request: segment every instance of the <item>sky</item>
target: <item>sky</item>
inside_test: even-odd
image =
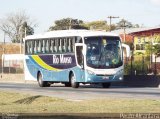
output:
[[[11,13],[15,13],[22,10],[25,10],[26,14],[38,25],[35,29],[35,33],[41,33],[47,31],[51,25],[53,25],[55,20],[57,20],[68,17],[82,20],[85,22],[87,22],[99,20],[105,20],[109,22],[108,16],[119,16],[118,20],[113,18],[112,23],[116,23],[122,19],[124,19],[135,24],[143,25],[147,27],[151,27],[160,26],[160,0],[0,0],[0,19],[3,19],[7,14]],[[0,31],[0,39],[2,39],[3,35],[2,31],[1,33]]]

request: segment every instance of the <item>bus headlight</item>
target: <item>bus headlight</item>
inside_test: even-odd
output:
[[[119,80],[123,80],[123,75],[122,77],[123,73],[123,69],[122,69],[117,72],[116,73],[113,78],[114,80],[115,77],[119,77]]]
[[[87,70],[88,74],[93,75],[95,75],[95,73],[89,70]]]
[[[123,69],[119,70],[116,74],[116,76],[124,74],[123,73]]]
[[[123,80],[123,77],[119,77],[119,80]]]

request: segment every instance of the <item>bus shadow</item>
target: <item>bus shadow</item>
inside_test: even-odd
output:
[[[84,89],[88,89],[86,88],[91,89],[91,88],[100,89],[109,89],[122,88],[140,88],[140,87],[135,87],[137,86],[133,87],[135,86],[129,86],[117,85],[119,86],[112,85],[108,88],[103,88],[101,84],[80,84],[79,88],[78,89],[80,88]],[[73,88],[71,87],[65,87],[65,85],[61,84],[53,84],[49,87],[53,87],[58,88],[58,87],[61,88]],[[146,87],[142,87],[141,88],[145,88]]]
[[[103,88],[101,84],[91,84],[89,85],[80,85],[80,88],[90,88],[103,89],[107,89],[107,88]],[[128,88],[130,87],[124,86],[112,86],[112,85],[108,88]]]

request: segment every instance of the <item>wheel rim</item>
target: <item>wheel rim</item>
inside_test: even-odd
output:
[[[39,76],[38,81],[41,86],[42,84],[42,75],[40,73]]]
[[[76,76],[72,75],[71,80],[71,84],[74,85],[75,83],[75,77]]]

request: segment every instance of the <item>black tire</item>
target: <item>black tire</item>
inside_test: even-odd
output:
[[[102,87],[105,88],[109,88],[111,85],[111,83],[102,83]]]
[[[50,85],[51,84],[46,81],[43,81],[42,76],[42,74],[40,73],[38,73],[37,80],[40,87],[49,87]]]
[[[65,87],[71,87],[71,83],[69,82],[65,83],[64,82]]]
[[[70,80],[72,88],[73,87],[74,88],[78,88],[79,87],[79,83],[77,82],[76,81],[74,74],[71,74]]]

